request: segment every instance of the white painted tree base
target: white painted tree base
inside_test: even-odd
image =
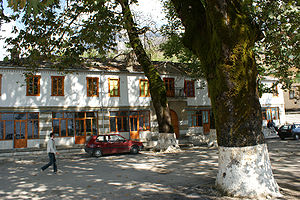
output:
[[[260,145],[253,146],[247,147],[219,147],[219,166],[217,178],[216,183],[217,187],[228,195],[232,196],[245,197],[256,198],[273,197],[277,197],[281,196],[279,191],[279,187],[274,179],[271,167],[267,146],[265,143]]]
[[[175,133],[159,133],[158,138],[157,144],[153,147],[153,150],[156,151],[165,151],[169,148],[170,151],[170,146],[173,150],[180,149],[177,142]]]

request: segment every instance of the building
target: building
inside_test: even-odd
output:
[[[273,120],[277,127],[278,126],[286,123],[285,112],[284,91],[281,84],[279,84],[273,88],[269,93],[263,93],[261,97],[260,98],[260,102],[262,109],[263,126],[266,127],[268,122],[268,121]],[[267,88],[272,88],[273,84],[277,81],[277,79],[272,77],[264,77],[263,81],[262,79],[262,84]]]
[[[289,91],[284,91],[285,110],[286,116],[286,123],[289,124],[296,123],[300,123],[300,81],[297,82],[293,84],[292,85]]]
[[[2,62],[0,70],[1,91],[0,102],[0,149],[24,148],[39,147],[45,145],[50,132],[55,132],[57,139],[58,145],[65,145],[84,144],[87,138],[91,135],[102,133],[108,134],[117,132],[128,138],[145,142],[152,140],[158,130],[158,124],[155,120],[155,114],[151,104],[151,99],[148,87],[149,83],[140,67],[136,66],[126,67],[125,63],[115,62],[105,64],[93,62],[91,66],[82,66],[73,69],[72,73],[63,74],[53,70],[46,64],[35,74],[23,75],[28,71],[23,67],[10,65]],[[211,124],[210,100],[207,95],[207,89],[203,80],[194,80],[187,76],[186,73],[173,64],[169,63],[155,63],[167,87],[168,99],[171,110],[172,120],[177,138],[189,134],[193,134],[202,132],[209,133]]]
[[[158,126],[148,87],[149,83],[140,66],[128,66],[124,63],[115,61],[104,64],[94,61],[86,65],[79,66],[66,73],[61,73],[54,70],[46,63],[34,74],[26,74],[26,68],[9,64],[4,62],[0,62],[0,149],[29,148],[38,148],[45,146],[50,132],[55,132],[58,145],[82,145],[90,135],[102,133],[106,134],[118,133],[127,138],[144,142],[146,146],[153,146],[158,135]],[[210,143],[215,140],[216,136],[214,125],[214,120],[205,80],[193,80],[178,64],[166,62],[154,62],[165,83],[174,131],[178,140],[197,144]],[[264,94],[260,100],[263,108],[264,124],[270,117],[280,123],[284,122],[284,108],[282,92],[279,87],[278,96],[271,94]]]

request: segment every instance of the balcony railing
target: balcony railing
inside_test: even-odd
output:
[[[184,88],[180,87],[182,88],[177,87],[172,89],[167,90],[167,97],[180,98],[186,98],[186,95],[184,91]]]

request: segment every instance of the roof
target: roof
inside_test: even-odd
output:
[[[96,59],[86,59],[84,64],[77,64],[72,66],[65,69],[65,71],[70,71],[74,72],[79,71],[97,71],[101,72],[105,71],[108,72],[131,73],[143,73],[142,67],[138,64],[128,64],[123,61],[109,60],[104,62]],[[175,74],[185,75],[189,74],[184,70],[185,65],[181,63],[166,62],[158,61],[153,61],[154,66],[156,67],[160,74]],[[26,69],[30,70],[31,69],[28,64],[19,65],[9,62],[0,61],[0,69],[20,69],[24,70]],[[50,70],[61,71],[57,65],[55,68],[55,64],[48,62],[40,62],[39,67],[35,68],[37,71],[42,70]]]

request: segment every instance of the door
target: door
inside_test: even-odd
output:
[[[22,120],[16,120],[14,126],[15,126],[14,135],[14,148],[26,148],[27,146],[27,125],[26,121]]]
[[[85,120],[83,119],[76,119],[75,122],[75,144],[84,144],[86,142],[85,127]]]
[[[208,134],[210,131],[210,125],[209,121],[210,123],[209,116],[209,110],[203,110],[202,113],[203,131],[204,134]]]
[[[135,116],[131,116],[129,117],[130,127],[130,136],[131,140],[138,140],[139,138],[139,130],[138,115],[133,115]]]
[[[178,117],[175,111],[171,110],[170,109],[171,119],[171,123],[173,127],[174,131],[176,135],[177,140],[179,137],[179,130]]]

